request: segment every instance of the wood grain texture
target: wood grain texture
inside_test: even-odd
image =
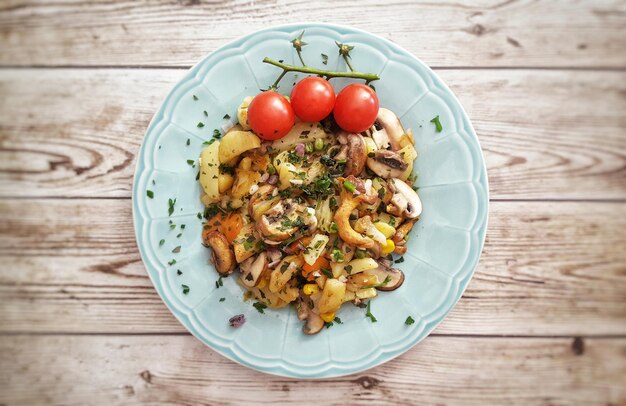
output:
[[[10,404],[90,404],[96,399],[99,404],[198,404],[208,402],[213,405],[234,404],[302,404],[303,399],[320,404],[336,405],[377,404],[576,404],[595,405],[620,404],[626,400],[626,362],[626,339],[547,339],[430,337],[413,349],[387,364],[359,374],[330,380],[306,381],[270,376],[247,369],[218,355],[191,336],[53,337],[11,336],[0,340],[0,361],[11,368],[0,369],[0,402]]]
[[[488,168],[491,197],[495,199],[626,199],[626,72],[563,72],[523,70],[441,70],[437,72],[457,95],[470,116],[481,141]],[[20,69],[1,71],[0,79],[0,150],[0,196],[25,197],[130,197],[136,156],[150,119],[169,90],[185,73],[180,70],[133,70]]]
[[[626,6],[623,1],[553,1],[547,2],[488,0],[474,2],[450,0],[439,2],[401,0],[381,6],[380,1],[338,2],[332,1],[314,2],[298,0],[237,1],[165,0],[147,2],[102,0],[89,2],[75,1],[4,1],[0,11],[0,40],[3,51],[0,55],[0,65],[19,66],[79,65],[84,66],[190,66],[205,55],[234,38],[272,25],[308,21],[318,21],[353,25],[392,40],[419,57],[431,66],[581,67],[626,68],[626,44],[622,31],[626,25]]]
[[[460,302],[437,330],[437,334],[509,335],[626,335],[626,203],[492,202],[487,242],[477,272]],[[157,333],[185,331],[164,306],[151,285],[137,251],[131,219],[130,200],[103,199],[21,200],[0,200],[0,259],[3,265],[0,275],[0,332]]]

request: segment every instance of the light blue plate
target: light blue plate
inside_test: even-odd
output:
[[[383,363],[405,352],[429,334],[444,318],[462,295],[478,263],[485,236],[488,208],[488,190],[485,166],[478,140],[467,116],[456,98],[436,74],[412,55],[389,41],[357,29],[327,24],[295,24],[266,29],[236,40],[215,51],[190,70],[169,94],[151,122],[139,154],[133,188],[133,212],[137,241],[145,265],[157,291],[170,310],[193,335],[221,354],[246,366],[275,375],[304,378],[334,377],[362,371]],[[419,155],[414,169],[424,209],[408,243],[409,250],[399,266],[407,276],[403,286],[393,292],[383,292],[372,302],[371,310],[379,322],[373,323],[365,317],[365,310],[351,305],[344,306],[337,315],[343,322],[312,336],[304,335],[294,309],[268,310],[262,315],[248,302],[242,302],[242,290],[233,277],[225,278],[222,287],[216,288],[217,274],[209,263],[210,251],[201,245],[202,222],[197,216],[203,209],[200,199],[200,187],[195,179],[198,169],[186,163],[199,157],[203,141],[210,139],[213,129],[222,127],[226,113],[235,118],[237,106],[245,96],[254,95],[274,81],[281,70],[261,62],[265,56],[298,65],[297,57],[290,43],[302,30],[306,30],[303,56],[308,65],[322,68],[346,70],[334,41],[354,45],[352,60],[356,70],[379,73],[381,80],[374,83],[382,106],[391,109],[400,117],[405,127],[413,129]],[[248,321],[238,330],[229,326],[228,318],[244,313]],[[280,91],[288,95],[296,78],[291,73],[282,80]],[[438,115],[444,130],[438,134],[430,120]],[[331,79],[337,92],[351,80]],[[174,213],[168,217],[168,198],[176,199]],[[416,321],[413,325],[404,325],[408,315]],[[322,53],[328,55],[328,65],[322,65]],[[188,294],[183,294],[182,284],[190,287]],[[148,198],[146,190],[154,191],[154,198]],[[169,219],[177,226],[170,229]],[[180,253],[171,252],[180,245]]]

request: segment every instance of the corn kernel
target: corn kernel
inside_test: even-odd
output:
[[[388,238],[392,237],[395,233],[396,232],[395,228],[388,224],[383,222],[377,222],[373,225],[387,238]]]
[[[388,239],[387,239],[386,243],[382,248],[382,253],[383,255],[387,255],[391,253],[395,250],[395,244],[392,240]]]
[[[330,312],[328,313],[324,313],[320,314],[320,316],[324,321],[328,323],[332,322],[335,318],[335,312]]]
[[[262,289],[267,286],[267,279],[264,278],[260,280],[257,286],[257,288]]]
[[[305,295],[309,295],[314,294],[319,292],[319,289],[317,285],[315,284],[305,284],[303,288],[303,292]]]

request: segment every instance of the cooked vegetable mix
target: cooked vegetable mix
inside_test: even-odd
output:
[[[367,317],[375,323],[370,301],[381,291],[393,291],[405,281],[403,272],[393,267],[389,254],[404,254],[409,233],[421,214],[421,202],[409,179],[417,156],[411,131],[405,129],[392,111],[379,107],[376,93],[371,87],[360,84],[349,85],[336,97],[327,79],[338,76],[365,79],[367,84],[379,77],[355,71],[349,63],[349,44],[336,44],[351,72],[332,72],[305,67],[301,56],[302,35],[291,41],[303,64],[302,68],[265,61],[283,69],[283,73],[268,90],[243,100],[237,112],[238,123],[222,136],[206,145],[199,158],[199,181],[203,191],[202,201],[205,206],[203,236],[204,244],[212,249],[212,260],[219,275],[226,276],[238,270],[237,279],[246,290],[245,298],[255,300],[254,307],[260,312],[294,303],[306,334],[317,334],[325,325],[342,324],[337,315],[344,302],[367,308]],[[305,78],[296,85],[290,101],[276,91],[284,72],[295,71],[319,75]],[[245,320],[242,315],[229,319],[232,326],[240,326]],[[406,324],[414,322],[408,317]]]

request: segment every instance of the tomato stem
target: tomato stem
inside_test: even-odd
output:
[[[352,70],[353,73],[354,69],[351,64],[349,60],[349,57],[345,55],[343,55],[343,59],[344,59],[346,64],[350,70],[351,72]]]
[[[306,65],[301,54],[301,51],[299,50],[297,50],[297,54],[304,68],[305,66],[306,68]]]
[[[339,77],[361,79],[365,80],[368,83],[372,81],[378,80],[381,78],[376,74],[359,72],[355,71],[345,72],[325,70],[307,67],[305,66],[301,67],[285,64],[267,57],[265,57],[262,63],[267,63],[283,69],[283,72],[276,81],[272,87],[275,88],[287,72],[298,72],[318,75],[324,77],[328,80],[332,78]]]

